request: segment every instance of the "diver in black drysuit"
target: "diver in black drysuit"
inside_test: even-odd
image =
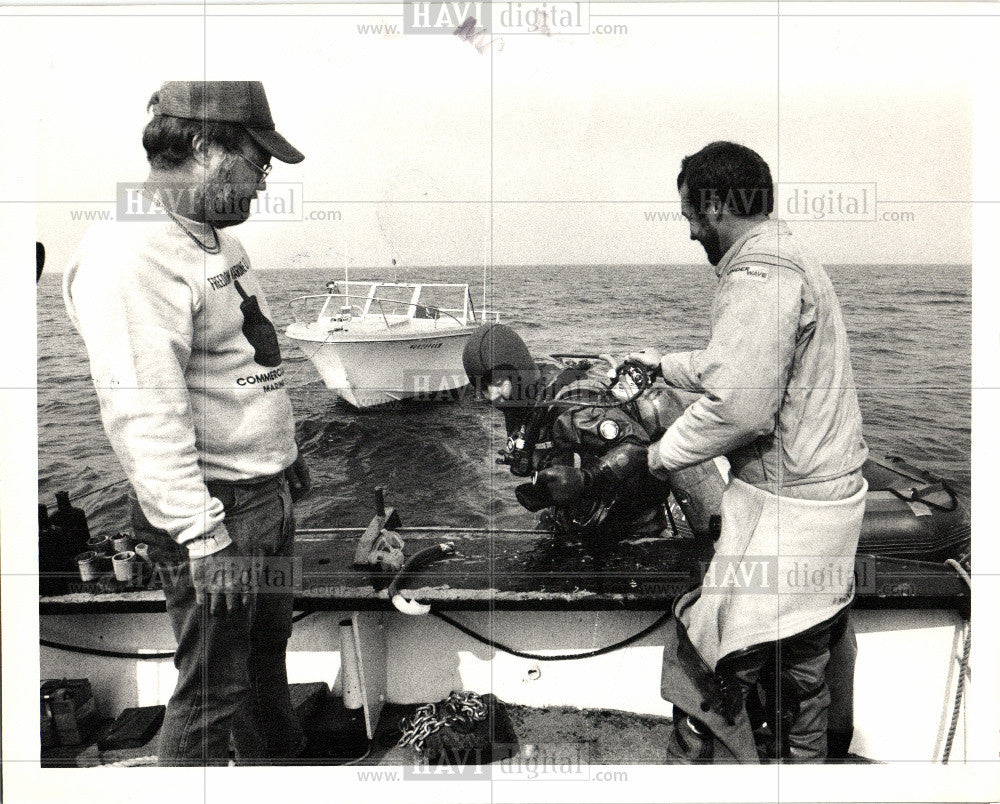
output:
[[[668,526],[668,498],[671,490],[697,537],[712,538],[725,481],[712,461],[672,473],[669,485],[648,473],[647,449],[687,407],[674,390],[660,383],[639,394],[640,388],[621,383],[613,389],[589,361],[536,362],[519,336],[509,327],[495,323],[476,330],[465,347],[462,363],[470,380],[504,416],[508,439],[501,459],[515,475],[527,478],[515,491],[518,501],[530,511],[541,513],[541,525],[556,534],[585,535],[602,541],[642,535],[659,536]],[[668,758],[675,762],[757,762],[782,750],[768,742],[777,708],[768,690],[775,689],[775,680],[762,672],[757,694],[741,692],[740,675],[745,664],[765,663],[770,650],[741,657],[713,673],[699,656],[676,616],[666,627],[661,694],[675,705],[674,729],[668,747]],[[827,677],[831,693],[827,734],[828,760],[845,758],[853,730],[853,678],[856,642],[846,614],[836,624]]]

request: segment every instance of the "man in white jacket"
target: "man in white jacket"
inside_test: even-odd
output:
[[[722,685],[737,683],[746,698],[765,677],[780,716],[774,724],[784,758],[819,762],[827,756],[827,724],[830,695],[825,669],[835,642],[847,638],[847,607],[853,598],[853,568],[867,487],[860,470],[867,456],[844,323],[830,278],[781,221],[770,220],[775,196],[769,167],[757,153],[733,142],[715,142],[683,160],[677,184],[692,239],[702,244],[720,282],[711,309],[711,338],[705,350],[661,356],[650,350],[630,356],[661,372],[666,384],[701,395],[648,451],[648,468],[657,477],[722,455],[729,459],[731,478],[722,499],[722,531],[702,587],[677,602],[674,611],[705,667]],[[698,742],[699,724],[690,713],[678,723],[689,728],[679,741],[688,745]],[[838,672],[848,673],[853,666],[853,652]]]
[[[149,555],[163,581],[168,611],[178,644],[174,662],[180,674],[161,732],[160,764],[214,764],[227,762],[231,734],[240,761],[257,762],[299,754],[305,742],[289,700],[284,652],[291,632],[294,529],[291,495],[308,490],[308,475],[297,451],[291,405],[284,386],[281,356],[265,298],[245,250],[227,229],[246,220],[273,158],[293,164],[305,158],[276,131],[262,84],[248,81],[165,83],[148,102],[153,115],[142,136],[151,172],[115,222],[96,223],[87,233],[64,276],[64,298],[71,319],[86,343],[105,430],[132,486],[135,538],[149,543]]]

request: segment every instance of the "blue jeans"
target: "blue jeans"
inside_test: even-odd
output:
[[[268,569],[269,577],[248,605],[211,614],[207,605],[196,605],[186,548],[175,543],[166,532],[152,528],[131,494],[132,521],[136,539],[149,544],[149,557],[164,586],[167,610],[178,646],[173,660],[180,676],[168,705],[160,737],[159,765],[227,765],[231,735],[239,764],[265,764],[274,759],[294,757],[301,751],[306,740],[290,702],[286,666],[286,646],[292,630],[293,595],[291,567],[294,550],[294,514],[285,476],[239,483],[208,482],[209,491],[224,504],[226,528],[240,555]],[[278,571],[289,573],[287,582],[273,583]]]

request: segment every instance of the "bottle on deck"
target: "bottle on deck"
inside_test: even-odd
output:
[[[49,516],[47,506],[40,503],[38,507],[39,584],[39,593],[44,596],[63,594],[67,588],[62,575],[70,570],[69,566],[63,566],[65,549],[62,531],[53,524]]]
[[[57,507],[51,516],[52,532],[50,538],[51,547],[47,552],[51,553],[47,561],[43,554],[40,564],[50,563],[57,573],[73,573],[76,569],[73,557],[85,551],[90,534],[85,511],[71,505],[68,492],[61,491],[56,494]],[[66,586],[60,578],[59,586]]]

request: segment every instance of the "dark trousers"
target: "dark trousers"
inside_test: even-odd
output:
[[[846,609],[837,616],[801,634],[776,642],[762,644],[723,658],[714,674],[706,665],[693,669],[681,659],[683,652],[681,642],[673,639],[675,629],[668,629],[661,692],[674,703],[673,727],[667,748],[668,761],[681,764],[765,760],[779,757],[790,762],[819,762],[845,759],[853,733],[853,681],[856,652],[856,638]],[[713,679],[707,686],[720,690],[732,686],[739,714],[730,723],[721,718],[705,697],[706,680]],[[694,696],[683,695],[687,679],[699,687]],[[739,750],[741,740],[749,745]]]
[[[207,605],[197,606],[185,547],[177,545],[166,533],[152,527],[133,499],[132,514],[136,539],[148,543],[150,559],[164,586],[167,610],[178,646],[173,660],[180,676],[168,706],[160,737],[159,765],[200,765],[227,764],[231,737],[239,763],[254,764],[298,754],[305,740],[291,705],[286,672],[286,649],[292,626],[294,567],[294,517],[286,480],[281,476],[257,482],[231,483],[209,482],[209,491],[225,505],[225,525],[241,559],[256,575],[255,592],[249,605],[211,614]]]
[[[846,754],[853,726],[853,673],[856,643],[846,609],[835,617],[791,637],[728,655],[718,662],[716,672],[735,680],[740,686],[752,725],[759,729],[766,721],[774,738],[774,754],[789,762],[824,762],[829,756],[831,727],[836,752]],[[837,695],[834,706],[832,691]]]

